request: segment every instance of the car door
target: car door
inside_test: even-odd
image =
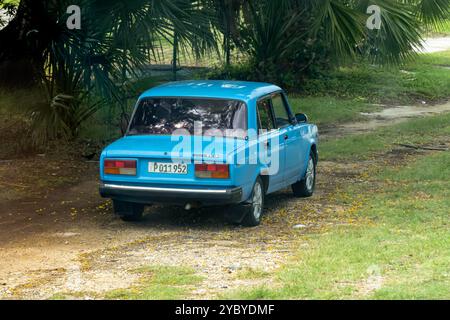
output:
[[[269,179],[268,193],[275,191],[283,187],[284,179],[285,146],[284,139],[280,137],[279,132],[276,128],[274,116],[271,104],[270,96],[265,98],[260,99],[257,103],[258,132],[260,160],[261,161],[261,155],[266,153],[268,158],[271,160],[270,162]]]
[[[272,95],[271,102],[276,124],[280,136],[283,140],[285,149],[284,154],[285,157],[284,162],[284,167],[283,184],[286,186],[296,182],[299,178],[304,169],[304,164],[302,160],[302,141],[300,127],[292,114],[286,98],[283,93],[279,92]]]

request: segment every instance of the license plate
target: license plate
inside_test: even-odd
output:
[[[177,174],[184,175],[188,174],[188,168],[187,164],[169,163],[165,163],[149,162],[149,171],[150,173],[171,174]]]

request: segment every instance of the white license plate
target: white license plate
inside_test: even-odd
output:
[[[150,173],[171,174],[177,174],[184,175],[188,174],[188,168],[187,164],[171,163],[165,163],[149,162],[149,167],[148,169]]]

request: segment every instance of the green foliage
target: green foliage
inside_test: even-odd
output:
[[[32,131],[32,124],[28,117],[24,117],[24,116],[20,109],[24,106],[32,106],[37,104],[44,99],[38,90],[30,89],[25,90],[20,90],[10,91],[0,90],[0,131],[2,138],[2,144],[0,150],[0,158],[7,159],[18,154],[24,155],[29,153],[35,151],[35,146],[30,138]]]
[[[218,67],[212,68],[206,72],[202,72],[197,75],[198,78],[205,78],[213,80],[221,80],[223,79],[230,80],[251,81],[255,79],[253,74],[254,70],[252,66],[248,62],[243,62],[243,63],[235,65],[231,65],[227,67],[223,68],[224,67]]]
[[[138,77],[138,73],[149,57],[158,55],[158,43],[163,39],[170,42],[176,30],[182,50],[190,50],[198,57],[216,46],[211,24],[213,14],[209,8],[201,5],[198,1],[183,0],[163,1],[149,1],[138,0],[122,2],[89,1],[85,0],[65,1],[47,3],[48,18],[53,32],[44,38],[37,33],[43,48],[41,56],[35,59],[43,62],[42,69],[35,65],[36,73],[46,93],[46,102],[33,105],[29,113],[34,122],[33,138],[38,145],[54,138],[70,139],[77,136],[81,124],[88,119],[101,107],[121,108],[120,118],[126,118],[126,100],[133,88],[129,80]],[[79,5],[83,10],[82,15],[81,30],[69,30],[66,26],[67,15],[66,10],[69,5]],[[30,51],[36,50],[30,47]]]
[[[381,16],[382,24],[380,30],[367,30],[367,39],[360,47],[363,54],[369,57],[369,59],[377,63],[397,64],[415,55],[414,49],[421,46],[421,28],[422,24],[419,18],[414,5],[399,1],[390,1],[376,0],[369,3],[378,5],[381,9]],[[362,1],[362,3],[369,5],[368,1]]]
[[[81,101],[75,97],[61,94],[57,94],[50,103],[46,102],[29,105],[27,110],[33,123],[32,128],[32,139],[35,145],[45,145],[48,141],[58,139],[71,140],[78,136],[80,126],[97,111],[99,104],[87,104],[87,100]]]
[[[128,120],[128,98],[137,92],[132,82],[140,77],[142,67],[151,60],[161,60],[166,45],[175,46],[173,39],[176,32],[180,49],[185,56],[192,55],[197,58],[218,51],[219,46],[223,46],[227,63],[232,49],[245,55],[237,65],[226,64],[226,68],[213,70],[208,77],[273,82],[293,91],[302,91],[311,94],[341,95],[351,100],[359,100],[363,94],[371,103],[379,97],[414,96],[418,98],[439,99],[447,86],[442,72],[436,71],[433,76],[439,73],[439,81],[432,83],[425,67],[416,71],[419,76],[393,76],[378,66],[348,67],[332,72],[328,71],[358,56],[368,57],[377,63],[398,63],[414,56],[412,48],[420,43],[421,27],[437,27],[448,14],[449,0],[368,1],[364,0],[353,1],[333,0],[318,1],[300,0],[291,1],[191,0],[149,1],[139,0],[106,2],[102,0],[55,1],[45,4],[52,32],[47,34],[32,33],[39,41],[42,52],[28,44],[30,52],[40,52],[35,61],[42,61],[42,67],[34,66],[47,95],[44,104],[35,104],[30,113],[35,121],[33,138],[40,143],[53,138],[72,138],[77,136],[83,123],[99,109],[119,109],[120,124]],[[369,31],[365,26],[366,11],[368,4],[376,4],[382,7],[382,30]],[[65,10],[69,4],[83,7],[81,30],[68,30],[65,24],[68,15]],[[1,1],[2,5],[13,3]],[[306,78],[314,80],[305,83]]]
[[[450,83],[448,79],[448,71],[444,66],[450,66],[450,51],[445,52],[422,55],[399,66],[382,67],[375,65],[371,65],[363,60],[344,66],[332,71],[318,73],[315,77],[307,80],[298,90],[306,95],[315,96],[331,95],[339,98],[365,100],[372,103],[397,104],[409,104],[423,101],[432,102],[444,99],[450,95]]]
[[[117,85],[119,75],[124,65],[119,63],[122,56],[120,49],[112,44],[110,32],[99,28],[93,8],[94,4],[83,1],[76,3],[86,10],[83,15],[83,28],[79,30],[68,30],[65,24],[67,16],[66,7],[73,2],[62,1],[49,6],[49,16],[54,18],[54,33],[43,50],[41,60],[45,62],[42,70],[35,70],[40,80],[40,84],[46,93],[46,99],[42,103],[30,105],[26,108],[33,122],[33,132],[32,137],[35,144],[42,145],[53,139],[72,139],[78,135],[80,125],[97,111],[103,104],[119,101],[122,95],[122,87]],[[131,70],[137,63],[131,59],[126,65],[127,70]]]
[[[287,63],[294,60],[294,56],[299,49],[295,47],[301,42],[305,35],[299,27],[304,17],[297,11],[292,6],[290,1],[281,0],[283,1],[267,1],[251,2],[250,18],[242,27],[242,33],[243,37],[241,46],[250,58],[250,63],[254,68],[256,80],[280,83],[282,80],[280,77],[288,66]],[[293,29],[297,29],[295,33]]]
[[[249,1],[244,12],[240,30],[241,39],[237,47],[248,55],[248,66],[237,70],[226,68],[223,76],[233,78],[241,73],[232,71],[248,71],[243,78],[259,81],[273,82],[287,88],[298,88],[305,78],[315,77],[320,70],[328,71],[337,65],[342,65],[356,57],[364,57],[378,64],[398,64],[415,56],[415,48],[421,45],[421,30],[426,27],[439,25],[448,13],[450,0],[422,1],[372,1],[362,0],[350,2],[338,0],[316,1],[276,1],[265,0],[261,1]],[[370,30],[365,27],[367,6],[375,4],[381,7],[381,30]]]

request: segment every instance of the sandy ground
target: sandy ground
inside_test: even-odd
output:
[[[290,190],[284,190],[269,196],[266,201],[266,215],[260,227],[248,229],[228,224],[225,218],[228,208],[208,208],[187,212],[180,208],[155,206],[148,208],[145,220],[140,223],[125,223],[113,215],[110,202],[98,197],[97,163],[83,163],[80,170],[70,173],[78,178],[71,182],[70,178],[57,188],[38,187],[28,180],[19,178],[30,168],[51,166],[52,160],[43,156],[25,160],[0,162],[2,200],[0,204],[0,299],[45,299],[59,293],[74,293],[83,298],[101,298],[104,293],[117,288],[128,288],[137,282],[139,275],[132,271],[141,266],[191,266],[205,279],[189,298],[214,298],[240,287],[258,284],[258,280],[242,280],[235,276],[240,270],[253,269],[271,272],[287,261],[298,248],[307,245],[304,239],[308,234],[344,223],[336,217],[346,209],[334,199],[340,185],[366,183],[364,176],[368,166],[365,162],[351,163],[321,162],[318,171],[319,178],[316,195],[309,199],[297,199],[292,197]],[[335,127],[324,133],[325,137],[356,134],[415,117],[450,111],[450,103],[437,106],[427,106],[390,108],[374,114],[367,114],[368,121]],[[36,178],[42,180],[62,173],[43,170],[35,172]]]

